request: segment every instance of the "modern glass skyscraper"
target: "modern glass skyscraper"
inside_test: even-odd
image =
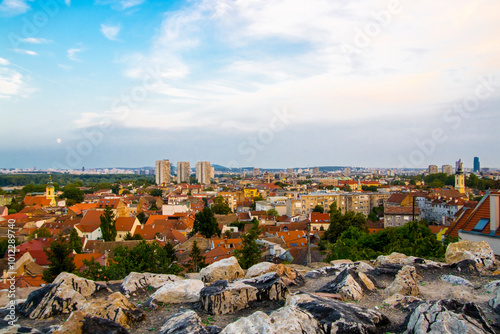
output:
[[[478,157],[474,157],[473,170],[475,172],[480,172],[480,162]]]

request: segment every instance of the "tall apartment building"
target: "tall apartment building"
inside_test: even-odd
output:
[[[214,176],[214,169],[211,165],[209,161],[200,161],[196,163],[196,177],[197,181],[201,184],[210,184],[211,178],[215,177]]]
[[[252,173],[253,176],[255,177],[259,175],[260,175],[260,169],[256,167],[254,167]]]
[[[156,183],[158,185],[165,185],[170,183],[171,181],[171,164],[169,160],[159,160],[157,161],[156,162],[156,167],[155,171]]]
[[[434,165],[429,165],[428,170],[429,175],[433,174],[437,174],[438,172],[438,166]]]
[[[453,172],[453,167],[450,165],[443,165],[442,168],[442,173],[445,173],[447,175],[451,175]]]
[[[190,164],[189,162],[178,162],[177,165],[177,179],[178,183],[189,183],[190,181],[190,177],[191,173]]]
[[[474,157],[473,166],[473,171],[476,172],[480,172],[480,164],[479,157]]]

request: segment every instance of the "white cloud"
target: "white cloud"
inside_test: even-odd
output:
[[[117,37],[121,29],[120,25],[116,25],[116,26],[101,24],[101,31],[104,36],[108,39],[110,40],[117,41]]]
[[[65,4],[69,7],[71,4],[71,0],[65,0]]]
[[[120,4],[123,10],[124,9],[125,9],[137,6],[143,3],[146,0],[122,0],[121,2],[120,0]]]
[[[29,55],[34,56],[38,55],[37,54],[35,51],[23,49],[12,49],[12,51],[16,52],[16,53]]]
[[[27,38],[21,39],[22,42],[34,44],[46,44],[51,42],[51,41],[44,38],[37,38],[29,37],[31,38]]]
[[[4,65],[5,66],[10,64],[8,60],[3,58],[0,58],[0,65]]]
[[[140,5],[146,1],[144,0],[96,0],[96,4],[105,5],[111,5],[112,8],[116,10],[124,10],[126,9],[135,7]]]
[[[13,16],[22,14],[30,10],[30,6],[28,6],[27,1],[19,0],[3,0],[0,4],[0,13],[1,13],[7,16]]]
[[[80,61],[80,59],[76,57],[76,54],[82,51],[82,49],[77,48],[67,49],[67,55],[70,60],[76,61]]]
[[[23,76],[18,72],[12,69],[7,68],[3,67],[0,67],[0,99],[9,99],[13,96],[19,95],[21,91],[23,84]]]

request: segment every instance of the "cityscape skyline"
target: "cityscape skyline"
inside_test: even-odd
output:
[[[87,3],[61,0],[49,2],[18,0],[0,2],[0,113],[4,126],[0,136],[0,168],[80,169],[113,166],[148,166],[164,155],[173,161],[211,161],[226,167],[286,168],[290,166],[382,166],[398,168],[422,168],[451,164],[460,156],[467,168],[475,156],[481,157],[481,166],[494,168],[500,166],[498,122],[500,118],[500,46],[494,38],[500,31],[500,23],[495,14],[500,11],[500,4],[482,0],[471,3],[465,0],[436,2],[374,1],[366,2],[278,1],[272,3],[262,0],[253,1],[251,6],[243,2],[203,0],[165,2],[102,0]]]

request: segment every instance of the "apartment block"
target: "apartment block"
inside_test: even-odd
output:
[[[156,167],[155,171],[156,183],[158,185],[165,185],[170,183],[171,181],[171,164],[169,160],[159,160],[157,161],[156,162]]]
[[[201,184],[210,184],[211,178],[213,178],[214,170],[211,165],[209,161],[200,161],[196,163],[196,177],[197,181]]]
[[[191,173],[190,164],[189,162],[178,162],[177,165],[177,179],[178,183],[189,183],[190,181],[190,177]]]

